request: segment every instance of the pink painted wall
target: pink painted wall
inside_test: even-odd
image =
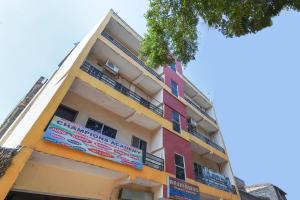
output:
[[[164,107],[164,118],[169,119],[167,120],[172,121],[172,112],[175,111],[179,113],[180,115],[180,121],[181,129],[187,131],[187,122],[186,115],[187,117],[186,109],[185,105],[182,103],[175,97],[168,92],[167,91],[163,91]]]
[[[172,80],[177,83],[178,87],[178,92],[179,96],[183,97],[184,96],[183,81],[175,72],[170,69],[170,67],[164,67],[165,81],[166,85],[168,85],[171,89],[171,80]]]
[[[180,74],[184,74],[183,73],[182,63],[178,61],[176,61],[176,69]]]
[[[190,145],[190,143],[184,139],[172,133],[166,129],[163,129],[163,144],[165,148],[165,171],[175,175],[176,173],[175,162],[174,158],[176,153],[180,154],[180,155],[184,156],[185,166],[186,178],[189,178],[194,179],[193,166],[192,157],[192,153]]]
[[[189,141],[187,141],[184,139],[166,129],[163,128],[163,145],[165,149],[165,159],[166,167],[165,165],[166,172],[168,172],[175,175],[176,171],[174,158],[176,153],[180,154],[180,155],[184,156],[186,176],[186,178],[194,178],[193,166],[192,157],[192,153]],[[187,115],[186,106],[178,100],[178,98],[168,92],[164,90],[163,92],[164,112],[164,118],[172,122],[172,111],[177,111],[180,115],[181,129],[187,130],[186,119]],[[183,81],[178,75],[178,74],[171,70],[169,66],[164,68],[165,79],[165,83],[170,87],[171,83],[171,80],[175,81],[178,85],[178,92],[179,96],[184,97],[183,85]],[[180,62],[176,63],[177,72],[182,74],[182,67]],[[166,195],[166,190],[164,186],[164,195]]]
[[[180,123],[181,129],[187,131],[187,122],[186,115],[183,115],[179,112],[178,111],[178,110],[171,108],[173,107],[168,107],[170,106],[165,104],[164,109],[164,118],[170,121],[172,121],[172,114],[173,110],[177,111],[179,113],[180,115]]]
[[[177,111],[180,115],[181,129],[187,131],[186,117],[187,115],[186,110],[186,106],[178,100],[178,98],[168,92],[164,90],[163,92],[164,110],[164,117],[169,120],[172,121],[172,111]],[[171,80],[175,81],[178,85],[178,92],[179,96],[183,97],[184,96],[183,85],[183,81],[178,75],[178,74],[171,70],[169,66],[164,68],[165,78],[165,82],[170,88],[171,84]],[[181,63],[177,62],[176,66],[178,71],[182,73]]]

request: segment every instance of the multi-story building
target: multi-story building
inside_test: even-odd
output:
[[[265,183],[263,184],[256,184],[248,186],[245,186],[245,190],[250,194],[258,197],[265,198],[272,200],[287,200],[286,196],[286,192],[285,192],[280,188],[270,183]]]
[[[235,177],[236,183],[236,185],[239,191],[240,197],[241,200],[270,200],[270,198],[266,197],[261,197],[253,195],[247,192],[245,188],[246,187],[245,183],[242,179]]]
[[[6,172],[0,179],[0,199],[74,199],[166,199],[238,200],[239,196],[223,139],[214,112],[213,103],[184,76],[180,61],[156,70],[149,67],[137,56],[142,38],[125,22],[124,22],[112,9],[97,26],[76,46],[53,75],[41,88],[6,131],[0,141],[3,156],[7,152]],[[17,153],[12,153],[11,149],[17,149]]]

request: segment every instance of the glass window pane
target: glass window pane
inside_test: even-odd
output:
[[[144,151],[142,152],[146,152],[147,146],[147,142],[142,140],[140,140],[140,149]]]
[[[183,180],[185,180],[185,173],[184,168],[178,167],[176,167],[176,178]]]
[[[132,146],[138,148],[139,148],[140,144],[139,146],[140,141],[139,143],[139,138],[138,138],[134,136],[132,138]]]
[[[176,96],[178,96],[178,87],[177,83],[172,80],[171,81],[171,89],[172,93]]]
[[[184,167],[184,161],[183,157],[177,154],[175,154],[175,164],[178,166]]]
[[[179,123],[179,114],[177,112],[173,111],[172,114],[172,121],[174,121],[178,123]]]
[[[88,119],[88,120],[86,124],[86,128],[88,128],[97,132],[101,133],[103,127],[103,123],[98,122],[92,119]]]
[[[136,147],[137,148],[142,150],[143,156],[143,161],[145,164],[146,158],[146,152],[147,146],[147,142],[137,137],[133,136],[132,141],[132,146]]]
[[[194,167],[195,177],[196,179],[200,179],[200,181],[203,177],[201,165],[200,165],[196,163],[194,163]]]
[[[177,112],[173,111],[172,115],[172,119],[173,129],[174,130],[178,132],[180,132],[181,128],[180,125],[179,114]]]
[[[62,105],[60,105],[57,109],[54,115],[62,118],[73,122],[75,119],[78,113],[78,111],[72,109]]]
[[[176,65],[177,64],[173,63],[169,65],[171,66],[170,67],[172,71],[176,72]]]
[[[180,133],[180,124],[176,122],[172,122],[173,127],[173,131],[174,129],[175,131]]]
[[[102,134],[115,139],[116,138],[117,130],[110,127],[106,125],[104,125],[103,129]]]

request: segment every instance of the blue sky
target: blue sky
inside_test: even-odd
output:
[[[298,200],[299,155],[297,155],[300,137],[298,128],[300,108],[299,104],[300,68],[299,52],[300,42],[300,14],[293,12],[283,12],[280,16],[274,19],[274,25],[254,35],[249,35],[241,38],[227,39],[217,31],[207,28],[205,24],[199,24],[199,50],[196,60],[187,65],[185,73],[196,85],[213,99],[219,121],[225,140],[235,175],[241,177],[249,184],[261,182],[271,182],[285,190],[288,194],[288,200]],[[0,123],[4,120],[7,115],[41,75],[48,77],[52,74],[61,60],[73,46],[79,40],[112,8],[139,33],[143,34],[146,29],[146,23],[143,15],[147,9],[147,1],[135,0],[128,1],[54,0],[50,1],[30,0],[0,0],[0,58],[1,78],[0,90],[2,94],[0,98]]]

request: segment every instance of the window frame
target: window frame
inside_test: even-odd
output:
[[[181,180],[186,180],[186,171],[185,160],[184,156],[178,153],[176,153],[174,154],[174,158],[175,172],[176,178],[177,178]],[[184,179],[178,178],[177,175],[177,167],[183,169],[184,175]],[[183,167],[176,164],[176,159],[175,159],[177,154],[178,156],[182,157],[183,165]]]
[[[171,70],[174,72],[178,71],[177,70],[176,63],[173,63],[169,65]]]
[[[197,179],[198,178],[202,179],[203,177],[203,171],[202,170],[203,166],[198,162],[193,162],[194,172],[195,178]],[[197,170],[197,175],[196,172],[195,165],[198,165],[198,169],[200,166],[201,174],[199,174],[199,170]]]
[[[179,133],[181,133],[181,122],[180,115],[177,111],[173,110],[172,111],[172,120],[173,130]],[[174,121],[174,113],[178,114],[178,122],[176,121]],[[178,124],[179,130],[177,130],[174,128],[174,124],[175,122],[177,126]]]
[[[104,123],[94,119],[94,118],[89,117],[85,124],[85,128],[88,128],[102,135],[112,138],[112,139],[116,139],[116,138],[118,131],[118,130]],[[89,120],[94,122],[97,123],[102,124],[102,127],[100,132],[98,131],[96,131],[88,127],[87,126],[87,122],[88,124]],[[115,137],[111,137],[107,135],[103,134],[103,131],[105,126],[112,129],[116,130],[116,132],[114,136]]]
[[[177,82],[171,79],[171,91],[174,96],[178,97],[179,95],[178,85]],[[176,87],[175,92],[173,89],[176,84]]]
[[[116,139],[117,134],[118,130],[114,128],[103,123],[103,126],[101,134],[111,138]],[[107,127],[116,131],[114,134],[114,137],[109,136],[103,133],[105,127]]]
[[[143,157],[143,159],[142,157],[144,164],[146,160],[147,146],[148,148],[148,142],[134,135],[132,135],[131,144],[132,146],[139,149],[142,150]],[[139,143],[138,146],[140,147],[135,147],[133,144],[134,139],[138,139]],[[144,142],[146,145],[145,151],[143,151],[143,149],[141,149],[141,142]]]
[[[90,129],[101,134],[102,134],[103,129],[104,127],[104,123],[102,123],[94,119],[89,117],[85,124],[85,128],[89,128]],[[96,123],[102,124],[101,131],[99,132],[88,127],[87,127],[87,123],[90,121],[92,121]]]
[[[80,112],[70,107],[63,104],[60,104],[57,108],[54,114],[54,116],[60,117],[60,118],[73,122],[75,122],[76,119],[79,113]],[[72,120],[66,119],[62,117],[57,115],[56,113],[60,107],[61,108],[68,110],[75,113],[74,114],[74,115]]]

